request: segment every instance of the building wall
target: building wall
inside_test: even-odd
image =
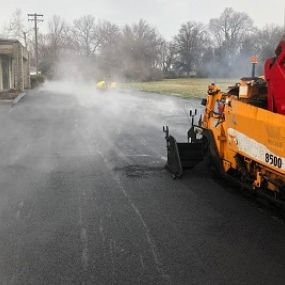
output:
[[[18,91],[22,91],[25,89],[30,88],[30,82],[29,55],[26,49],[17,41],[12,41],[8,42],[4,40],[0,41],[0,60],[8,57],[10,58],[9,69],[9,75],[10,81],[9,83],[10,89],[15,89]],[[3,82],[3,75],[2,64],[0,64],[0,91],[3,90],[4,85]]]
[[[24,82],[23,77],[24,73],[23,70],[23,59],[22,48],[18,44],[14,44],[13,46],[14,64],[14,72],[15,84],[14,88],[17,90],[22,91],[24,90]]]

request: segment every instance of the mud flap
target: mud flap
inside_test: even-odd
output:
[[[164,128],[164,132],[166,133],[167,151],[167,161],[166,168],[172,173],[174,178],[178,178],[182,177],[184,169],[191,169],[201,161],[202,161],[204,157],[204,153],[205,145],[204,140],[192,142],[183,143],[177,142],[173,136],[169,135],[168,128]]]

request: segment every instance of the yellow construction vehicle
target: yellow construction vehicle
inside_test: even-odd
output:
[[[104,91],[109,89],[111,90],[115,90],[117,87],[117,83],[113,81],[109,82],[105,81],[106,80],[101,80],[96,83],[96,87],[98,91],[99,90]]]
[[[100,82],[99,80],[96,84],[96,88],[99,90],[107,90],[108,86],[106,82],[107,81],[102,80]]]
[[[170,135],[168,127],[163,128],[166,135],[167,147],[167,167],[174,177],[181,177],[185,169],[193,167],[205,158],[209,158],[210,166],[215,173],[225,177],[230,177],[237,180],[245,188],[267,197],[272,200],[282,204],[285,200],[285,68],[285,40],[281,40],[276,50],[276,57],[267,60],[265,67],[265,77],[255,77],[255,70],[256,58],[253,63],[252,77],[243,78],[227,92],[223,92],[214,84],[209,85],[207,98],[202,100],[202,105],[205,106],[198,124],[194,124],[194,117],[198,111],[189,111],[192,118],[192,125],[188,132],[188,142],[177,142],[174,137]]]

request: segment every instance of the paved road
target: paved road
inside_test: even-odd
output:
[[[284,248],[285,226],[283,221],[243,196],[229,186],[222,185],[211,179],[203,163],[183,179],[174,181],[164,169],[165,159],[165,144],[161,128],[163,124],[169,124],[181,140],[188,126],[186,113],[190,106],[198,106],[199,102],[164,96],[136,93],[96,93],[94,87],[56,83],[52,83],[42,90],[29,93],[19,104],[11,108],[9,104],[1,103],[0,108],[1,131],[0,140],[0,284],[99,284],[252,284],[285,284],[285,252]]]

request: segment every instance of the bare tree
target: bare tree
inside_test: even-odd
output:
[[[252,19],[245,13],[237,12],[230,8],[226,8],[220,16],[210,20],[208,30],[202,23],[190,22],[183,24],[172,42],[166,42],[156,29],[143,20],[133,25],[126,25],[121,29],[109,21],[96,22],[92,15],[87,15],[75,20],[71,27],[59,16],[54,16],[48,23],[48,33],[39,35],[39,50],[42,69],[51,73],[63,54],[67,58],[76,58],[80,65],[79,70],[85,69],[85,74],[95,77],[112,78],[119,74],[133,80],[143,80],[158,79],[163,75],[168,77],[183,75],[190,75],[192,71],[202,76],[232,76],[236,70],[248,72],[248,58],[253,54],[257,54],[261,62],[273,55],[275,47],[282,35],[282,28],[277,26],[267,26],[261,30],[254,28]],[[4,30],[5,37],[20,39],[33,52],[32,37],[33,33],[26,27],[21,10],[15,10]],[[74,61],[70,61],[70,65],[74,65]]]
[[[49,44],[51,48],[56,53],[62,48],[67,46],[67,42],[69,29],[68,25],[66,23],[60,16],[54,15],[49,23],[49,34],[48,32],[49,38]]]
[[[203,54],[204,45],[207,38],[207,33],[205,29],[203,24],[195,22],[187,22],[180,27],[179,33],[175,36],[174,41],[175,52],[176,52],[175,66],[178,72],[186,73],[188,77],[191,71],[196,71],[198,67]]]
[[[74,38],[74,42],[79,52],[83,52],[84,55],[88,57],[95,54],[100,44],[100,42],[97,33],[97,29],[95,19],[92,15],[88,15],[80,18],[74,21],[73,26],[73,30],[72,28]]]
[[[120,29],[118,26],[111,23],[107,21],[102,21],[97,26],[97,33],[99,44],[98,54],[97,59],[98,66],[101,74],[99,76],[103,78],[109,79],[113,78],[117,76],[119,72],[121,67],[120,46],[121,34]]]
[[[271,24],[273,25],[268,25],[263,28],[263,29],[258,31],[255,38],[255,42],[257,47],[258,53],[258,55],[261,60],[265,60],[270,57],[274,56],[274,52],[276,47],[278,43],[281,39],[284,33],[284,31],[282,27],[278,26]]]
[[[157,69],[158,67],[161,71],[165,71],[167,68],[167,63],[169,52],[168,54],[169,49],[168,44],[164,38],[160,37],[159,39],[158,37],[158,43],[157,47],[158,53],[156,63]]]
[[[156,30],[144,21],[141,20],[137,23],[132,26],[126,25],[123,29],[122,33],[121,50],[121,55],[123,59],[123,64],[125,75],[129,78],[145,80],[159,76],[159,71],[157,67],[158,56],[160,43],[160,36]]]
[[[211,50],[212,56],[212,60],[206,63],[214,75],[215,76],[237,76],[236,70],[242,70],[241,66],[245,64],[245,56],[253,49],[250,45],[250,41],[248,39],[256,34],[256,28],[254,28],[252,19],[244,12],[237,12],[230,8],[226,8],[218,18],[211,19],[209,23],[209,30],[212,36]],[[241,63],[241,57],[242,59],[243,63]]]
[[[38,39],[39,54],[40,64],[41,71],[47,75],[52,76],[53,68],[56,64],[58,60],[60,55],[65,52],[68,47],[69,32],[70,28],[66,23],[60,16],[54,15],[48,23],[48,34],[39,34]]]
[[[29,42],[31,42],[31,38],[29,36],[29,32],[33,29],[29,29],[25,24],[25,22],[23,17],[22,12],[20,9],[16,9],[11,16],[11,17],[7,25],[4,26],[3,36],[8,37],[6,38],[11,38],[19,40],[21,42],[27,47]]]
[[[102,21],[104,22],[99,22],[99,24],[97,26],[97,35],[100,47],[103,48],[108,46],[112,46],[116,45],[118,40],[120,36],[120,28],[116,25],[108,21]]]
[[[212,33],[215,40],[215,46],[219,48],[223,48],[224,52],[228,55],[232,55],[237,53],[245,37],[249,32],[253,31],[253,22],[251,18],[247,14],[243,12],[237,12],[230,8],[226,8],[223,12],[219,18],[211,19],[209,23],[209,29]]]

